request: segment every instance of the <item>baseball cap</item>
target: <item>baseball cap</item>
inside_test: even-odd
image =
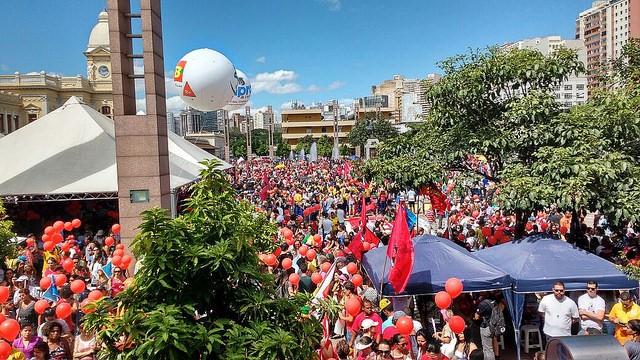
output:
[[[361,323],[361,328],[365,330],[378,325],[378,322],[376,322],[371,319],[364,319]]]
[[[390,300],[386,298],[382,298],[379,303],[379,306],[380,310],[384,310],[385,308],[391,304]]]
[[[395,311],[392,318],[392,322],[394,323],[399,319],[402,317],[406,316],[406,313],[403,311]]]
[[[373,342],[371,338],[367,336],[364,336],[360,338],[355,345],[355,349],[359,351],[359,350],[363,350],[372,346]]]

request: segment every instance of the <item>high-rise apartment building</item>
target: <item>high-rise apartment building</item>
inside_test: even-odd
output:
[[[586,64],[587,60],[587,52],[583,41],[571,39],[563,39],[559,36],[550,36],[522,40],[502,46],[505,50],[514,48],[521,49],[531,49],[540,51],[543,55],[548,56],[558,49],[564,47],[576,51],[579,61]],[[588,79],[586,74],[573,74],[566,80],[554,88],[554,94],[557,101],[564,107],[571,107],[571,106],[584,103],[588,99],[587,86]]]
[[[256,129],[268,129],[269,124],[274,124],[274,114],[270,105],[266,111],[259,111],[254,115],[254,119],[253,128]]]
[[[424,115],[428,113],[430,106],[425,95],[428,82],[436,82],[442,77],[437,74],[428,74],[425,79],[408,79],[400,75],[394,75],[392,79],[384,81],[378,85],[372,86],[372,100],[378,96],[386,98],[384,102],[384,106],[368,106],[368,100],[359,102],[358,114],[365,112],[369,112],[378,111],[382,113],[390,113],[394,123],[401,123],[421,121]],[[362,108],[363,103],[367,105],[367,109]]]
[[[602,64],[610,60],[614,60],[621,54],[622,48],[631,38],[640,38],[640,0],[597,0],[592,3],[592,7],[580,13],[576,20],[576,38],[584,42],[586,49],[586,65],[588,73],[589,89],[599,85],[598,80]]]

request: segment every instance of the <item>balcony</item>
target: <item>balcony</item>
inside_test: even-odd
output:
[[[282,128],[290,128],[311,127],[333,127],[335,121],[286,121],[281,123]],[[354,120],[338,120],[338,126],[354,126],[357,122]]]
[[[312,136],[312,138],[317,139],[318,139],[325,135],[331,138],[333,138],[333,131],[329,132],[324,132],[302,133],[296,133],[292,134],[286,133],[282,133],[282,138],[285,139],[300,139],[306,136]],[[338,137],[340,138],[344,138],[348,137],[349,132],[338,132]]]

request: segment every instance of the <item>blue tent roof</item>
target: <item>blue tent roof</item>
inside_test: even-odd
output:
[[[598,282],[599,288],[604,290],[629,289],[638,287],[638,282],[628,279],[626,275],[617,269],[614,264],[595,255],[563,241],[539,236],[534,236],[526,238],[475,252],[474,256],[502,270],[512,277],[514,285],[514,292],[530,292],[549,291],[554,281],[563,281],[567,290],[584,290],[588,280],[594,280]]]
[[[504,272],[475,258],[465,249],[457,245],[453,241],[429,235],[413,238],[415,258],[413,270],[407,286],[402,295],[417,295],[432,294],[442,290],[447,279],[452,277],[456,277],[462,280],[465,292],[501,289],[511,287],[511,280]],[[387,247],[385,246],[370,251],[365,254],[362,263],[366,272],[376,288],[380,293],[380,284],[384,269],[383,295],[388,296],[396,295],[387,278],[391,265],[391,261],[387,260],[385,268],[385,262]]]

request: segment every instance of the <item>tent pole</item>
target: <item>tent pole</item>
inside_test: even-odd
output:
[[[382,298],[383,294],[384,276],[385,270],[386,272],[386,267],[388,259],[388,256],[385,255],[385,261],[383,266],[383,270],[380,281],[380,298]]]

